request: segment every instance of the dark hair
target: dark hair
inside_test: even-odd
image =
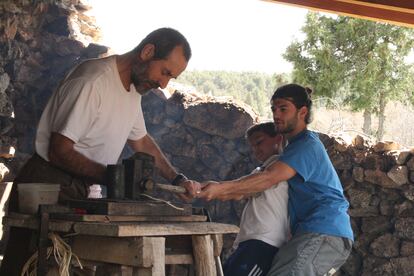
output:
[[[311,122],[311,118],[312,98],[311,100],[312,89],[308,87],[304,87],[297,84],[287,84],[276,89],[271,99],[271,101],[278,99],[285,99],[291,101],[295,106],[298,109],[304,106],[306,106],[308,110],[308,113],[305,118],[305,123],[308,124]]]
[[[156,30],[155,30],[148,34],[133,51],[139,53],[143,49],[145,45],[149,44],[153,44],[155,46],[154,59],[165,59],[171,52],[176,46],[182,46],[186,60],[189,61],[192,55],[190,46],[187,40],[181,33],[174,29],[170,28],[161,28]]]
[[[274,137],[279,133],[277,133],[273,122],[264,122],[266,123],[261,123],[253,125],[246,130],[246,135],[245,133],[246,138],[250,138],[254,133],[258,132],[262,132],[270,136],[270,137]]]

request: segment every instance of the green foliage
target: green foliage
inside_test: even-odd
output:
[[[178,82],[195,87],[197,92],[213,96],[231,96],[235,99],[244,102],[248,104],[262,116],[271,118],[270,106],[269,101],[275,90],[279,86],[289,82],[288,76],[284,74],[276,74],[272,75],[256,72],[240,72],[218,71],[186,71],[181,74],[177,80]]]
[[[326,16],[316,13],[308,13],[306,22],[302,29],[306,37],[302,42],[295,41],[288,47],[284,55],[285,59],[293,63],[293,81],[313,87],[317,96],[327,96],[350,106],[354,110],[358,111],[363,110],[382,116],[387,103],[392,100],[413,102],[412,89],[412,75],[410,71],[412,66],[404,63],[414,45],[414,30],[407,28],[381,23],[341,16],[337,17]]]

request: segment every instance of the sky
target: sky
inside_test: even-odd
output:
[[[116,6],[114,1],[102,0],[88,0],[93,8],[89,13],[96,17],[97,25],[101,28],[102,36],[101,44],[111,47],[114,53],[121,54],[133,49],[150,32],[161,27],[171,27],[180,31],[188,40],[192,49],[192,57],[186,70],[215,70],[238,71],[254,71],[272,74],[277,73],[290,72],[293,66],[283,59],[282,55],[289,44],[296,38],[300,38],[300,29],[304,23],[307,10],[305,9],[257,0],[210,0],[206,1],[190,0],[116,0]]]

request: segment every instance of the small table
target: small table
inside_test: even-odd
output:
[[[49,231],[67,233],[77,233],[72,238],[71,246],[73,251],[80,259],[93,262],[115,264],[121,269],[121,275],[149,275],[158,276],[165,275],[165,264],[194,264],[196,276],[217,275],[216,263],[219,259],[222,248],[222,234],[238,233],[239,228],[234,225],[210,222],[202,222],[195,216],[195,222],[187,217],[186,222],[136,222],[130,221],[126,222],[114,221],[79,221],[68,215],[68,219],[50,219],[48,227]],[[39,221],[38,217],[12,213],[3,219],[6,226],[38,229]],[[109,271],[107,275],[112,275]]]

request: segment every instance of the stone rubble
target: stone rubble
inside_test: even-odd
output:
[[[349,211],[355,236],[355,244],[349,260],[336,275],[361,275],[365,276],[378,275],[413,275],[414,267],[414,252],[413,248],[414,234],[413,220],[414,216],[414,160],[413,149],[405,149],[400,145],[394,142],[379,142],[375,144],[366,140],[361,136],[356,136],[352,143],[346,146],[342,142],[342,138],[336,143],[337,137],[332,137],[324,141],[329,155],[332,160],[339,160],[346,163],[351,160],[351,165],[338,163],[334,165],[343,184],[348,183],[345,193],[350,202],[350,207]],[[330,140],[334,140],[333,144],[341,142],[341,147],[329,148]],[[352,181],[347,177],[352,174]],[[344,146],[347,150],[343,151]]]

